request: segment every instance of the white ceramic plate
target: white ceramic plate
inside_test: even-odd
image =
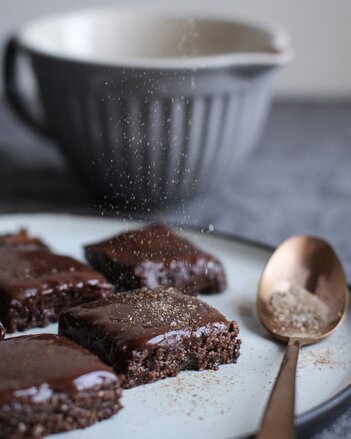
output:
[[[227,318],[237,320],[241,330],[242,350],[237,364],[221,366],[218,371],[183,372],[179,376],[125,391],[123,398],[124,409],[111,419],[85,429],[56,435],[55,438],[69,439],[124,438],[142,439],[153,438],[183,439],[199,437],[203,439],[226,438],[249,435],[257,429],[263,410],[281,361],[284,347],[270,338],[257,320],[255,313],[255,298],[258,281],[271,252],[269,248],[239,241],[232,237],[189,231],[183,233],[198,245],[216,255],[224,264],[228,279],[228,289],[222,294],[212,296],[201,296],[204,300],[220,310]],[[308,428],[308,424],[326,419],[326,409],[333,409],[335,415],[337,407],[350,396],[351,370],[351,318],[349,312],[346,320],[340,329],[328,339],[314,346],[303,348],[300,355],[297,388],[297,412],[299,425]],[[63,215],[10,215],[0,217],[0,233],[14,231],[20,227],[27,227],[32,233],[41,235],[55,251],[83,259],[82,244],[102,239],[136,226],[137,224],[126,221],[93,217],[82,217]],[[57,332],[57,325],[53,324],[46,328],[31,330],[25,333]]]

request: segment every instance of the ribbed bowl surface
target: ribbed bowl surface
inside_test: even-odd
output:
[[[219,69],[192,71],[143,71],[128,69],[77,68],[66,63],[61,70],[44,59],[38,58],[34,64],[39,80],[41,94],[52,132],[59,142],[69,160],[100,197],[116,202],[120,207],[142,209],[184,201],[197,192],[206,190],[215,182],[225,183],[241,159],[249,152],[258,136],[266,115],[269,98],[268,85],[271,69]]]

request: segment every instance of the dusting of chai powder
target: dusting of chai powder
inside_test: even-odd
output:
[[[277,291],[270,297],[269,306],[274,320],[281,328],[284,332],[288,332],[292,336],[299,337],[304,337],[309,335],[317,335],[321,333],[327,320],[329,310],[327,305],[317,296],[302,287],[294,285],[290,285],[288,289],[284,291]]]

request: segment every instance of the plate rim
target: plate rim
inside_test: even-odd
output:
[[[299,415],[295,416],[295,423],[297,435],[299,439],[307,438],[319,432],[330,425],[350,407],[351,403],[351,383],[330,398],[313,408],[306,411]],[[206,227],[176,223],[171,223],[172,227],[180,229],[183,231],[194,231],[206,234],[208,236],[218,237],[230,241],[247,245],[254,248],[264,250],[271,253],[275,251],[276,247],[258,240],[245,237],[232,233],[219,230],[210,231],[206,231]],[[133,220],[129,218],[94,215],[94,213],[86,215],[67,212],[25,212],[21,213],[18,212],[14,213],[5,213],[0,215],[0,219],[4,218],[25,216],[30,217],[40,217],[53,218],[59,216],[87,219],[97,219],[101,221],[108,220],[127,221],[142,225],[152,223],[152,221],[141,221],[137,218]],[[256,431],[244,436],[240,436],[240,439],[256,437]],[[351,286],[348,284],[349,292],[351,292]]]

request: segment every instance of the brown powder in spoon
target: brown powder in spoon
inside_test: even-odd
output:
[[[317,335],[321,333],[325,326],[328,314],[328,307],[319,297],[305,289],[296,285],[291,285],[285,290],[276,292],[270,297],[269,306],[274,320],[281,328],[284,332],[288,333],[292,336],[299,337],[305,337],[309,335]]]

